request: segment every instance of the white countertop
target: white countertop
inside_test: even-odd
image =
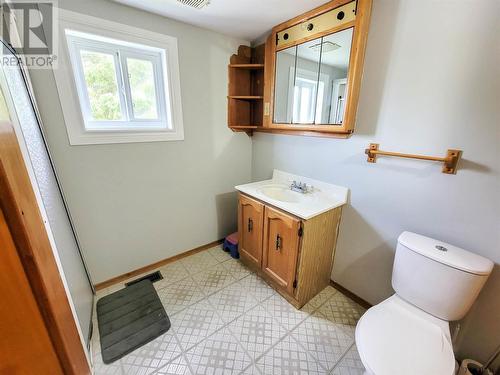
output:
[[[306,220],[337,207],[341,206],[347,203],[348,195],[348,188],[343,187],[304,177],[277,170],[274,170],[272,179],[241,185],[235,186],[235,189],[245,194],[283,210],[302,219]],[[285,201],[271,198],[269,195],[264,193],[267,188],[287,189],[286,193],[292,197],[294,201]],[[309,186],[313,186],[312,191],[305,194],[288,190],[293,181],[305,183]]]

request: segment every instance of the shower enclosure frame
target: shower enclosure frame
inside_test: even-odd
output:
[[[20,260],[39,310],[42,316],[52,344],[64,373],[71,374],[91,374],[91,366],[84,347],[67,293],[39,206],[29,173],[25,164],[22,151],[12,121],[0,121],[0,207],[5,216],[5,220],[10,231]],[[31,87],[26,73],[21,64],[19,67],[36,117],[40,126],[40,117],[33,97],[30,91]],[[28,318],[19,313],[19,320]],[[10,46],[6,46],[11,52],[15,54]],[[89,277],[89,284],[93,287]],[[43,129],[40,127],[43,137]]]

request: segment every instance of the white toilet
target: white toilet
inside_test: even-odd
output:
[[[465,315],[475,300],[493,268],[493,263],[485,258],[448,244],[424,236],[409,232],[403,232],[399,237],[393,269],[392,286],[397,293],[366,311],[359,321],[356,328],[356,343],[361,360],[366,370],[367,375],[451,375],[455,373],[455,362],[449,327],[449,321],[459,320]]]

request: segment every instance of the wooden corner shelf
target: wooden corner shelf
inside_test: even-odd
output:
[[[241,131],[251,135],[252,131],[262,127],[263,119],[264,68],[264,64],[265,44],[253,48],[242,45],[238,48],[238,53],[231,56],[228,68],[228,127],[233,131]]]
[[[264,64],[229,64],[228,66],[229,68],[240,69],[247,69],[251,70],[264,69]]]
[[[258,96],[248,95],[250,96],[242,95],[232,95],[228,96],[229,99],[246,100],[262,100],[263,98],[263,96]]]
[[[232,129],[241,130],[247,129],[251,130],[252,129],[256,129],[260,126],[256,125],[242,125],[240,126],[234,125],[229,127]]]

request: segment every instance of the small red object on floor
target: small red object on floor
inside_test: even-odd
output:
[[[224,241],[223,246],[223,250],[229,252],[230,252],[231,257],[237,259],[239,258],[238,245],[238,231],[227,236]]]
[[[238,232],[236,232],[231,234],[226,237],[226,241],[227,241],[235,245],[239,244],[238,243]]]

